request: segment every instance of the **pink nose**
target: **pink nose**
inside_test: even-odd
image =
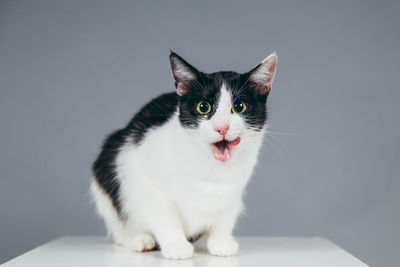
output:
[[[214,129],[218,132],[220,133],[218,134],[225,136],[229,129],[229,125],[227,125],[229,124],[225,125],[221,127],[217,127]]]

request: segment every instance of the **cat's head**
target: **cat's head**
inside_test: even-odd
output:
[[[179,119],[182,126],[193,131],[204,143],[217,160],[224,162],[228,160],[234,155],[234,151],[249,139],[262,132],[266,124],[267,116],[266,100],[271,88],[276,71],[277,57],[274,52],[254,68],[248,72],[241,74],[230,71],[224,71],[207,74],[199,71],[174,52],[171,52],[170,59],[171,66],[177,92],[180,97],[179,104]]]

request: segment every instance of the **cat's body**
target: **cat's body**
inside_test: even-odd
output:
[[[177,92],[162,95],[143,107],[126,127],[110,135],[93,167],[95,177],[91,189],[99,212],[106,224],[108,231],[116,242],[138,251],[152,250],[158,242],[165,257],[176,259],[189,258],[193,252],[192,244],[187,241],[202,235],[208,237],[207,247],[213,255],[227,256],[234,255],[238,249],[238,245],[234,239],[232,233],[236,220],[242,209],[242,194],[256,163],[266,124],[266,100],[276,67],[276,55],[271,55],[273,62],[264,61],[251,72],[242,75],[232,72],[221,72],[206,75],[196,70],[173,52],[170,60],[176,82]],[[262,69],[264,62],[270,63],[265,81],[266,87],[257,86],[262,75],[258,69]],[[237,111],[244,106],[243,112]]]

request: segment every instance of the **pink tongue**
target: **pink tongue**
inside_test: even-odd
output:
[[[217,146],[213,145],[212,148],[214,153],[214,157],[218,160],[222,162],[223,162],[230,159],[231,158],[231,154],[229,149],[228,146],[225,146],[224,150],[221,152],[218,148]]]

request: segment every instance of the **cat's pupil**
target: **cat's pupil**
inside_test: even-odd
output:
[[[236,103],[235,105],[234,103],[234,108],[236,112],[240,112],[239,113],[243,111],[244,107],[243,103]]]
[[[209,104],[206,102],[202,102],[201,104],[200,102],[199,109],[200,111],[204,113],[205,113],[207,112],[209,108]]]

